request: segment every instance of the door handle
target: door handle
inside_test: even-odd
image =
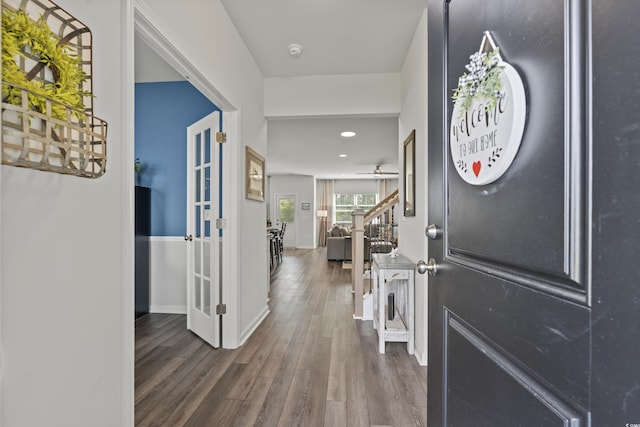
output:
[[[193,236],[191,234],[187,236],[184,236],[184,240],[187,241],[191,241],[193,240]]]
[[[438,267],[437,269],[437,264],[434,258],[429,258],[428,262],[424,263],[426,262],[423,260],[419,260],[417,263],[417,269],[419,274],[423,274],[428,271],[429,276],[434,277],[437,275]]]
[[[435,224],[429,224],[425,229],[425,236],[432,240],[436,240],[440,237],[441,233],[441,232]]]

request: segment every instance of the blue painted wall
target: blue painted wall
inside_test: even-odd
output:
[[[142,163],[142,171],[136,178],[136,184],[151,187],[151,236],[184,236],[186,231],[186,128],[190,125],[214,111],[220,110],[187,81],[179,82],[139,83],[135,84],[135,155]]]

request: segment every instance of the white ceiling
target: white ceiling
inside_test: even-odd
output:
[[[276,77],[400,72],[415,30],[426,6],[426,0],[220,0],[265,77]],[[269,119],[268,126],[267,174],[271,175],[288,174],[314,175],[318,178],[348,179],[353,178],[375,178],[372,174],[358,174],[372,172],[379,163],[383,171],[398,172],[398,117],[360,117]],[[159,63],[163,63],[142,41],[136,40],[136,81],[169,81],[169,75],[176,81],[179,75],[173,70],[162,71]],[[293,58],[288,53],[288,46],[296,42],[304,47],[301,57]],[[355,138],[346,139],[339,136],[342,130],[355,130],[357,134]],[[338,154],[347,154],[348,158],[339,158]]]
[[[398,119],[394,117],[361,117],[355,118],[271,119],[268,124],[267,175],[288,174],[313,175],[317,178],[330,179],[350,179],[354,178],[367,179],[375,178],[372,173],[377,164],[383,172],[398,172]],[[351,138],[342,138],[339,133],[344,130],[353,130],[358,134]],[[347,158],[341,158],[338,154],[347,154]]]
[[[398,72],[401,68],[417,25],[427,4],[426,0],[220,0],[262,71],[265,77],[275,77],[309,75],[356,74]],[[303,54],[295,59],[288,54],[288,46],[294,42],[303,46]]]

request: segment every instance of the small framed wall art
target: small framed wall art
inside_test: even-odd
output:
[[[255,151],[247,146],[245,152],[245,198],[258,201],[264,201],[265,185],[265,159]]]
[[[413,129],[404,142],[404,157],[403,161],[404,171],[404,217],[415,216],[415,129]]]

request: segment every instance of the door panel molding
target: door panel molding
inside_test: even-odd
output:
[[[441,291],[443,300],[447,301],[443,306],[471,329],[476,331],[495,347],[527,368],[527,372],[552,389],[561,390],[566,401],[576,402],[576,406],[587,407],[589,400],[588,378],[590,338],[588,325],[590,317],[589,309],[556,297],[506,282],[500,282],[492,277],[479,275],[472,270],[459,269],[456,275],[456,283],[449,283]],[[447,324],[442,307],[439,311],[440,323]],[[442,280],[447,275],[450,271],[442,271]]]
[[[491,381],[510,383],[511,389],[518,389],[524,398],[519,400],[517,404],[529,409],[526,413],[520,408],[503,408],[500,414],[496,414],[496,422],[505,421],[504,417],[513,416],[512,422],[525,415],[526,419],[520,418],[524,425],[532,425],[532,417],[538,416],[543,423],[538,425],[584,427],[588,414],[584,411],[580,412],[574,409],[550,388],[521,368],[520,362],[502,351],[499,347],[488,340],[480,333],[452,312],[445,308],[443,326],[444,358],[447,362],[444,369],[443,382],[444,397],[443,402],[444,425],[460,425],[458,421],[452,423],[448,416],[473,417],[473,414],[460,414],[462,407],[467,402],[471,407],[488,409],[486,405],[465,401],[474,398],[473,391],[468,394],[469,389],[462,384],[455,384],[456,378],[466,374],[461,372],[452,372],[453,369],[469,367],[450,359],[458,350],[451,351],[450,345],[461,338],[475,350],[476,360],[484,357],[489,364]],[[481,386],[482,396],[475,396],[481,400],[485,398],[495,401],[500,401],[500,396],[491,396],[492,387]],[[475,377],[483,375],[476,369],[483,364],[478,363],[471,375]],[[473,357],[474,352],[464,351],[467,357]],[[447,406],[455,404],[456,408],[451,408]]]
[[[482,231],[468,241],[472,244],[467,248],[461,234],[469,235],[469,230],[452,230],[452,217],[459,228],[462,214],[453,217],[451,211],[462,206],[467,202],[444,206],[444,257],[446,261],[583,305],[590,305],[590,289],[587,280],[589,268],[588,246],[590,231],[585,219],[589,213],[589,204],[587,196],[588,174],[586,158],[590,139],[588,116],[590,97],[587,63],[589,59],[589,43],[585,35],[588,25],[588,5],[579,0],[564,0],[563,37],[563,124],[563,129],[558,136],[563,142],[563,158],[555,170],[559,177],[558,192],[562,192],[562,198],[554,198],[562,205],[562,218],[557,219],[558,230],[537,230],[539,242],[563,234],[562,241],[557,244],[549,243],[550,248],[557,248],[558,253],[548,250],[550,260],[557,261],[546,263],[538,260],[527,266],[527,258],[504,251],[496,255],[485,249],[478,241]],[[451,8],[463,0],[443,1],[444,35],[443,63],[444,93],[443,118],[445,131],[449,129],[452,106],[449,94],[455,82],[451,82],[450,70]],[[499,192],[512,181],[517,181],[522,170],[515,170],[510,178],[508,173],[495,183],[475,189],[468,189],[468,193],[475,198],[468,206],[479,206],[496,200],[483,197]],[[443,132],[444,175],[443,180],[444,194],[451,194],[452,188],[459,190],[458,177],[451,164],[449,145],[449,132]],[[531,107],[530,94],[536,90],[524,75],[528,95],[527,118]],[[523,160],[517,165],[517,156],[512,167],[527,170],[527,161]],[[526,240],[515,243],[524,248],[530,242]],[[526,264],[517,264],[514,259],[522,259]],[[525,131],[525,140],[530,126],[528,122]],[[521,235],[525,240],[532,232]],[[531,136],[528,142],[533,143],[535,137]],[[500,33],[496,39],[500,47]],[[455,31],[468,31],[459,27]],[[482,37],[478,33],[478,45]],[[516,56],[517,52],[511,51],[512,56]],[[453,240],[449,239],[452,231]]]
[[[587,295],[583,290],[575,288],[575,283],[567,278],[560,278],[549,274],[545,274],[541,272],[512,266],[462,253],[455,250],[450,250],[449,254],[444,256],[448,262],[486,274],[502,280],[506,280],[529,288],[562,298],[575,303],[583,305],[587,305],[588,301]]]

